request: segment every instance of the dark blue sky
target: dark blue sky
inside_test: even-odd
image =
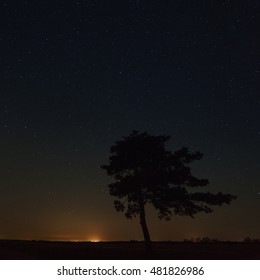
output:
[[[90,239],[117,240],[142,239],[138,221],[128,221],[113,209],[113,199],[109,195],[106,185],[112,181],[99,166],[108,162],[109,147],[122,137],[127,135],[134,129],[157,135],[164,134],[172,136],[166,148],[174,150],[186,145],[192,150],[199,150],[205,154],[204,158],[193,166],[195,175],[207,178],[211,181],[206,191],[230,193],[238,195],[238,199],[230,205],[219,208],[211,215],[200,215],[195,219],[174,217],[171,222],[159,222],[151,209],[148,222],[152,239],[180,239],[198,236],[208,236],[225,239],[241,239],[246,236],[259,237],[260,189],[259,169],[260,165],[260,83],[260,41],[257,22],[260,6],[258,1],[151,1],[61,1],[56,0],[43,3],[32,1],[2,1],[0,11],[0,152],[1,156],[0,181],[1,190],[0,203],[0,238],[16,238],[86,240]]]

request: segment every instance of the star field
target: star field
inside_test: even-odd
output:
[[[109,195],[107,185],[111,180],[99,166],[108,160],[110,145],[135,129],[157,135],[164,134],[173,136],[167,148],[175,150],[183,146],[203,152],[205,158],[192,166],[195,174],[209,179],[210,183],[207,189],[213,192],[229,192],[238,196],[237,200],[229,206],[218,207],[213,214],[199,216],[193,220],[187,218],[175,217],[169,222],[159,222],[151,209],[148,222],[153,240],[171,240],[202,236],[224,239],[242,239],[246,236],[259,238],[260,188],[259,170],[260,164],[259,130],[260,110],[259,78],[260,64],[260,42],[257,19],[260,8],[259,1],[223,1],[136,1],[53,1],[40,4],[30,0],[17,2],[2,1],[0,12],[1,31],[0,36],[0,147],[1,160],[0,177],[1,194],[0,199],[0,238],[83,240],[93,239],[114,240],[142,239],[138,221],[127,221],[113,209],[113,200]]]

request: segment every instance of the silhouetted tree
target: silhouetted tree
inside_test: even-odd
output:
[[[254,242],[253,241],[253,239],[249,237],[245,237],[247,238],[244,238],[243,242],[248,243]]]
[[[172,214],[192,217],[199,212],[211,213],[214,210],[209,206],[220,205],[224,203],[229,204],[231,200],[235,198],[233,195],[220,193],[214,194],[207,192],[194,192],[195,187],[208,186],[208,179],[199,179],[193,176],[188,164],[196,160],[200,160],[203,155],[199,151],[192,153],[185,147],[172,153],[171,151],[167,151],[164,146],[165,142],[169,140],[170,136],[161,135],[159,136],[153,136],[146,133],[140,133],[134,130],[130,135],[115,143],[110,149],[111,154],[108,165],[100,166],[107,171],[107,174],[114,177],[116,181],[108,185],[109,189],[111,195],[120,199],[114,201],[114,205],[117,211],[125,212],[126,218],[131,219],[134,217],[139,216],[145,242],[147,249],[151,247],[150,235],[147,227],[145,215],[145,204],[152,204],[158,212],[159,219],[171,220]],[[187,187],[191,188],[192,192],[188,192]]]

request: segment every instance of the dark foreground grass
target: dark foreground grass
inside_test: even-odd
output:
[[[204,259],[213,260],[230,259],[237,260],[241,259],[246,260],[260,259],[260,242],[256,243],[232,242],[216,242],[204,243],[182,242],[154,242],[152,251],[147,253],[143,242],[99,242],[95,243],[91,242],[60,242],[38,241],[27,241],[5,240],[0,240],[0,259],[5,260],[18,260],[22,259],[33,260],[53,260],[57,259],[66,260],[78,260],[82,259],[97,260],[107,260],[112,259],[116,260],[141,259],[156,259],[197,260]]]

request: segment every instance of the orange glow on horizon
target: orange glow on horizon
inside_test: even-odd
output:
[[[62,240],[62,241],[77,242],[101,242],[102,240],[98,238],[86,238],[82,239],[70,239]]]
[[[91,242],[98,242],[102,241],[98,236],[94,235],[92,236],[91,236],[87,238],[86,237],[86,241]]]
[[[97,239],[94,239],[90,240],[90,242],[98,242],[102,241]]]

